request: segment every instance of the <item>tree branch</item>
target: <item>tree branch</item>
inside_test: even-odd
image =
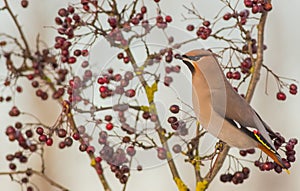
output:
[[[9,176],[19,174],[25,174],[29,172],[38,176],[39,176],[44,179],[51,185],[60,189],[63,191],[68,191],[68,189],[61,185],[56,182],[47,176],[43,173],[42,172],[31,169],[26,169],[28,170],[18,171],[4,172],[0,172],[0,176],[3,175],[11,175]]]
[[[8,4],[7,0],[4,0],[5,7],[7,10],[9,14],[13,20],[17,28],[25,46],[25,50],[24,54],[25,56],[23,57],[27,57],[31,58],[31,52],[26,38],[25,37],[25,36],[20,24],[19,23],[17,19],[17,18],[16,14],[15,16],[11,9],[9,5]]]

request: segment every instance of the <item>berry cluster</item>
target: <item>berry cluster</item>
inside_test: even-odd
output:
[[[128,173],[130,172],[130,168],[126,165],[118,166],[114,165],[110,165],[111,172],[112,171],[115,175],[115,177],[119,179],[120,183],[125,184],[128,180]]]
[[[116,94],[119,95],[124,95],[129,98],[131,98],[135,96],[136,95],[136,91],[135,90],[131,88],[127,88],[129,85],[131,80],[133,80],[134,76],[133,72],[129,71],[127,71],[122,75],[118,73],[114,74],[112,69],[108,69],[108,72],[99,77],[97,81],[100,86],[99,89],[100,96],[103,98],[110,97]]]
[[[243,167],[241,171],[238,171],[233,174],[229,173],[221,174],[220,177],[221,182],[232,182],[234,184],[242,184],[246,178],[247,179],[249,177],[250,169],[247,167]]]
[[[272,5],[271,3],[264,0],[244,0],[244,5],[249,8],[251,8],[253,14],[260,13],[262,13],[264,11],[271,11],[272,9]]]
[[[289,90],[289,93],[292,95],[296,95],[297,93],[297,85],[293,83],[288,86]],[[281,101],[287,100],[286,99],[286,95],[282,90],[278,90],[280,91],[276,94],[276,98]]]
[[[254,154],[255,153],[255,149],[253,148],[245,150],[240,150],[239,152],[241,156],[246,156],[248,154]]]
[[[166,74],[171,74],[172,72],[177,73],[179,73],[181,69],[182,68],[178,65],[174,66],[166,66],[165,69]],[[164,85],[166,86],[170,86],[173,81],[173,78],[171,76],[167,75],[164,77]]]
[[[71,48],[72,44],[73,43],[69,40],[74,38],[74,30],[78,27],[82,25],[82,21],[80,16],[78,15],[80,14],[75,13],[75,8],[72,6],[68,6],[67,8],[63,8],[59,9],[58,14],[58,15],[55,19],[56,24],[60,26],[57,30],[59,34],[64,36],[57,36],[55,39],[55,43],[54,48],[62,50],[61,51],[61,62],[70,64],[74,64],[77,60],[77,57],[82,56],[86,57],[89,54],[87,49],[79,50],[81,49],[76,49],[71,53],[69,49]]]
[[[127,46],[128,42],[127,38],[125,38],[123,33],[121,32],[123,31],[127,32],[131,31],[133,26],[138,26],[140,23],[143,28],[144,28],[146,33],[150,32],[151,27],[149,23],[149,20],[145,18],[145,14],[147,13],[147,8],[146,6],[142,6],[139,12],[135,11],[131,16],[131,17],[127,19],[113,16],[110,16],[107,20],[108,23],[110,27],[109,32],[106,37],[110,43],[115,44],[115,43],[119,44],[123,46]],[[166,28],[168,23],[171,23],[173,19],[170,15],[163,16],[159,13],[155,18],[155,26],[156,26],[161,29],[165,29]]]
[[[202,25],[198,27],[197,32],[196,30],[196,35],[200,38],[204,40],[206,40],[210,35],[212,31],[212,29],[210,27],[211,24],[210,21],[206,20],[205,19],[202,23]],[[188,26],[187,24],[186,30],[189,31],[193,31],[195,28],[195,26],[191,24],[189,24]]]
[[[175,130],[177,135],[184,136],[186,136],[188,133],[188,128],[186,126],[186,122],[182,120],[177,120],[179,119],[175,116],[170,116],[167,120],[173,130]],[[171,105],[169,109],[171,113],[175,114],[179,113],[180,109],[180,107],[179,106],[174,104],[175,105]]]
[[[238,20],[238,24],[243,25],[245,25],[250,14],[249,10],[246,9],[239,12],[231,13],[225,13],[223,16],[223,20],[227,21],[231,19],[232,18],[234,18]]]
[[[209,37],[212,31],[212,29],[208,26],[210,26],[210,22],[206,20],[202,22],[202,26],[200,26],[196,32],[196,35],[202,39],[205,40]]]
[[[255,39],[251,39],[251,43],[250,41],[251,45],[251,53],[256,54],[257,52],[257,41]],[[249,52],[248,44],[246,44],[242,47],[242,51],[247,52]],[[263,47],[263,50],[266,50],[267,48],[267,47],[265,44]]]
[[[33,138],[33,133],[31,129],[26,130],[23,128],[23,124],[19,122],[18,122],[13,126],[8,126],[6,129],[6,135],[7,135],[9,140],[13,142],[13,141],[17,141],[19,145],[20,146],[24,149],[26,150],[30,150],[32,152],[36,151],[37,147],[37,142],[36,144]]]

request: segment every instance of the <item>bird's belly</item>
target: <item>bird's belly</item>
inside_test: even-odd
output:
[[[224,121],[224,123],[223,127],[220,132],[218,136],[218,138],[230,145],[230,146],[235,147],[242,149],[246,149],[253,148],[258,146],[258,143],[246,134],[239,129],[240,128],[235,127],[228,122],[226,121]]]
[[[224,118],[219,116],[220,115],[211,115],[210,117],[210,121],[208,122],[206,121],[202,124],[205,129],[214,136],[227,143],[228,145],[242,149],[246,149],[253,148],[258,146],[258,143],[238,128],[234,126],[225,119]]]

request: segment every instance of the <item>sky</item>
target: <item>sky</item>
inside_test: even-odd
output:
[[[270,13],[266,26],[266,41],[268,49],[265,53],[265,57],[264,62],[278,75],[300,80],[299,46],[300,40],[299,29],[300,31],[300,23],[297,21],[300,16],[298,9],[300,2],[295,0],[289,1],[273,1],[273,9]],[[300,112],[300,100],[299,95],[293,96],[288,95],[287,100],[283,102],[277,101],[275,97],[276,91],[276,83],[269,75],[268,86],[268,94],[265,93],[266,81],[266,71],[262,70],[261,79],[256,90],[251,104],[267,123],[275,130],[281,132],[288,138],[293,137],[299,138],[300,132],[299,114]],[[50,177],[63,183],[73,191],[85,190],[87,188],[92,191],[99,190],[99,183],[94,173],[93,169],[89,167],[88,157],[78,152],[76,147],[61,152],[54,148],[47,149],[46,159],[47,163],[52,167],[46,170]],[[53,43],[53,19],[56,15],[57,9],[66,5],[68,1],[51,0],[53,1],[31,1],[28,10],[20,8],[19,4],[13,4],[13,8],[17,13],[24,30],[31,43],[35,43],[35,37],[39,32],[48,44]],[[219,182],[217,178],[213,181],[208,190],[225,190],[238,191],[267,190],[279,191],[287,189],[293,191],[298,189],[300,185],[298,180],[300,176],[299,165],[296,160],[292,168],[290,175],[283,173],[279,175],[273,173],[259,172],[256,168],[252,168],[250,178],[241,185],[225,184]],[[170,173],[166,165],[159,165],[158,167],[143,171],[142,175],[138,173],[133,173],[131,182],[128,185],[128,190],[133,191],[141,190],[146,191],[155,190],[159,191],[168,190],[176,190]],[[32,111],[37,113],[40,118],[50,123],[55,119],[58,108],[48,109],[52,105],[42,104],[36,107],[36,103],[37,99],[30,96],[31,91],[26,91],[25,96],[18,100],[19,105],[30,107]],[[181,13],[187,13],[182,6],[182,1],[162,0],[161,7],[164,12],[173,15],[173,20],[182,21],[182,17]],[[215,13],[222,5],[219,1],[215,0],[209,1],[200,0],[195,4],[199,11],[209,18],[215,15]],[[5,169],[7,164],[4,158],[5,154],[15,149],[14,144],[7,143],[7,139],[1,132],[0,137],[0,144],[8,145],[0,148],[0,170]],[[11,34],[16,34],[16,29],[6,12],[0,11],[0,21],[2,25],[0,33],[5,32]],[[180,157],[175,158],[179,165],[179,169],[184,181],[193,188],[194,178],[189,168],[184,164],[178,162],[183,159]],[[11,182],[9,177],[0,177],[0,183],[3,190],[17,191],[21,188],[16,184]],[[198,46],[207,48],[218,45],[217,43],[212,45],[206,42],[184,46],[179,51],[185,52]],[[170,26],[180,35],[190,35],[182,31],[186,26],[186,23],[179,22]],[[183,84],[179,83],[177,87],[188,84],[190,80],[187,69],[183,69],[185,76],[178,77]],[[0,108],[1,115],[4,116],[3,123],[8,124],[10,120],[4,110],[9,104]],[[116,190],[120,190],[114,177],[108,174],[108,179]],[[164,96],[165,100],[159,101],[163,110],[168,99],[177,99],[170,95],[170,97]],[[110,55],[109,51],[101,52],[101,59],[109,59]],[[176,95],[181,96],[188,99],[187,94],[175,88]],[[45,184],[41,190],[46,190],[53,191],[57,189]],[[159,35],[152,40],[155,42],[161,40]],[[296,150],[297,154],[296,158],[300,158],[299,153],[299,148],[297,146]],[[61,171],[66,165],[71,166],[65,171]],[[0,131],[3,132],[6,126],[1,126]],[[231,153],[236,153],[239,151],[233,148]],[[38,158],[31,163],[38,163]],[[41,181],[37,177],[35,181]],[[93,59],[97,60],[99,55]],[[188,5],[190,1],[185,1]]]

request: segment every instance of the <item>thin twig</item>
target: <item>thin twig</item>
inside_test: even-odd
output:
[[[31,173],[41,177],[42,178],[46,180],[49,184],[62,190],[62,191],[66,191],[70,190],[68,189],[54,181],[54,180],[50,178],[46,175],[43,173],[42,172],[31,169],[26,169],[28,170],[18,171],[4,172],[0,172],[0,176],[3,175],[8,175],[10,176],[18,174],[25,174],[29,172],[30,171]]]
[[[25,46],[25,51],[24,53],[25,57],[29,57],[29,58],[31,57],[31,53],[28,43],[27,39],[26,39],[23,31],[20,24],[19,23],[16,16],[12,11],[9,5],[8,4],[7,0],[4,0],[5,7],[9,13],[9,14],[13,20],[15,24],[15,25],[17,28]]]

